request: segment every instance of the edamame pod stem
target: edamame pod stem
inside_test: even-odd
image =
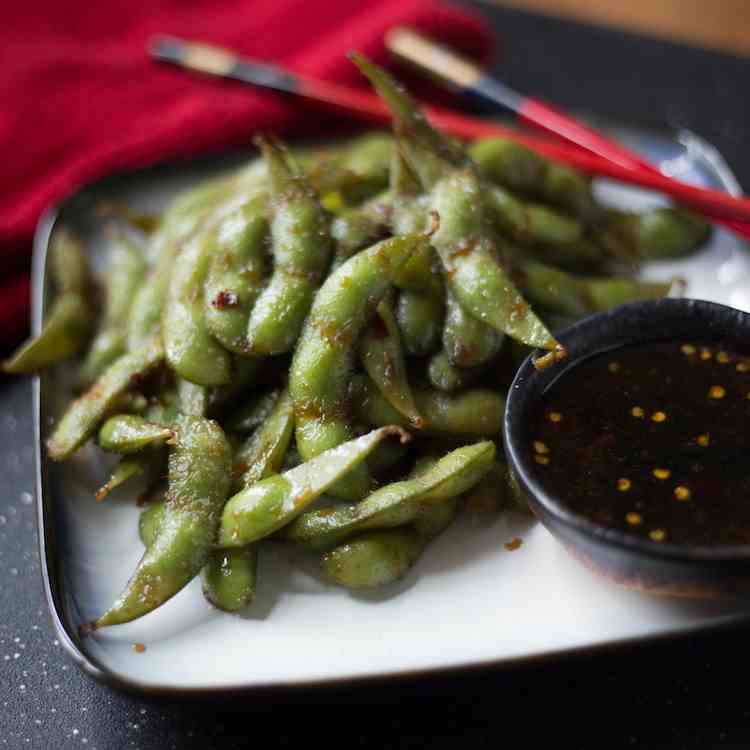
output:
[[[162,317],[162,332],[167,362],[177,375],[198,385],[217,386],[230,382],[231,360],[229,352],[216,341],[208,330],[204,313],[204,284],[211,256],[217,249],[221,222],[212,222],[212,226],[197,233],[185,243],[174,265],[168,286]]]
[[[442,334],[443,349],[450,363],[460,368],[469,368],[485,364],[498,353],[504,340],[504,335],[485,323],[469,314],[449,290],[446,295],[446,311]]]
[[[399,436],[403,442],[410,438],[400,427],[388,426],[372,432],[323,452],[316,457],[282,474],[271,476],[252,485],[233,496],[224,507],[219,535],[219,547],[239,547],[267,536],[291,521],[303,512],[308,505],[359,464],[363,462],[379,443],[389,436]]]
[[[373,321],[363,334],[359,349],[362,366],[384,396],[394,408],[407,418],[412,425],[418,429],[422,427],[423,421],[417,410],[408,380],[403,350],[401,344],[399,331],[390,301],[386,297],[379,304]]]
[[[419,412],[425,420],[425,426],[422,431],[427,434],[456,435],[482,437],[497,437],[501,429],[505,402],[503,397],[497,392],[481,388],[467,390],[457,394],[450,394],[431,389],[418,388],[413,390],[415,401]],[[354,376],[351,385],[351,399],[356,417],[364,424],[375,426],[387,424],[397,424],[407,428],[408,423],[382,396],[369,378],[365,376]]]
[[[143,282],[147,266],[141,250],[121,231],[115,232],[109,258],[109,263],[105,278],[105,303],[103,320],[100,330],[94,338],[81,369],[81,378],[84,383],[92,382],[116,359],[126,351],[126,327],[127,319],[134,297]]]
[[[201,569],[207,560],[214,542],[222,508],[229,490],[231,478],[231,450],[218,424],[200,417],[180,417],[177,426],[177,440],[169,455],[167,500],[163,518],[154,541],[147,549],[136,570],[120,596],[110,609],[93,624],[95,628],[130,622],[154,610],[183,588]]]
[[[356,505],[323,508],[302,515],[282,531],[284,538],[318,550],[328,549],[339,544],[354,533],[366,530],[401,526],[412,521],[420,514],[424,503],[438,502],[458,496],[475,485],[490,470],[495,454],[495,445],[490,440],[456,449],[425,470],[410,478],[384,486]]]
[[[109,418],[102,426],[99,431],[98,440],[99,445],[104,451],[126,454],[138,452],[149,446],[158,446],[169,442],[174,439],[174,433],[170,428],[148,421],[140,416],[128,414],[120,414]]]
[[[293,435],[294,423],[294,413],[292,400],[287,390],[284,390],[277,400],[271,412],[254,434],[249,437],[237,450],[234,457],[234,476],[240,478],[236,484],[240,487],[248,487],[266,477],[279,471],[284,461],[285,456]]]
[[[262,289],[265,269],[264,247],[268,231],[268,222],[265,215],[267,203],[267,195],[259,194],[238,207],[222,219],[217,229],[216,244],[211,254],[204,290],[204,315],[208,330],[227,350],[243,355],[247,348],[246,333],[250,313]]]
[[[290,369],[289,389],[294,403],[296,446],[303,458],[307,460],[350,439],[353,435],[347,408],[347,394],[359,335],[374,313],[376,306],[390,287],[394,274],[426,239],[422,234],[387,239],[355,255],[329,276],[317,295],[299,340]],[[344,482],[337,484],[332,493],[345,499],[355,500],[365,496],[369,490],[370,480],[365,466],[361,463]]]
[[[432,207],[441,217],[440,226],[431,241],[440,255],[450,288],[461,306],[477,319],[531,346],[560,351],[561,347],[528,305],[496,258],[497,248],[486,230],[481,205],[482,193],[481,184],[472,170],[458,170],[438,182],[432,193]]]
[[[4,372],[14,374],[34,373],[47,368],[72,357],[84,348],[91,328],[91,308],[79,293],[69,292],[58,297],[52,305],[45,318],[42,329],[39,335],[25,342],[1,365]]]
[[[139,454],[125,457],[118,462],[107,482],[95,492],[95,498],[97,502],[103,501],[110,493],[129,480],[150,472],[160,464],[161,458],[158,454],[151,452],[144,452]]]
[[[52,460],[59,461],[69,457],[86,442],[119,399],[133,384],[148,374],[164,361],[164,351],[160,338],[156,337],[139,350],[122,356],[107,368],[88,391],[70,404],[47,443],[48,454]]]
[[[519,268],[519,284],[529,298],[536,304],[553,312],[578,317],[592,313],[607,310],[630,301],[663,297],[669,294],[674,282],[659,282],[641,281],[624,277],[604,277],[596,278],[576,276],[538,262],[528,261]]]
[[[234,612],[239,610],[251,603],[255,597],[257,581],[258,553],[257,545],[251,545],[243,548],[216,550],[210,556],[202,571],[202,587],[205,598],[212,604],[223,611]]]
[[[293,172],[279,146],[261,139],[259,143],[269,172],[271,207],[271,233],[274,261],[274,269],[268,284],[257,300],[251,312],[247,328],[247,352],[256,355],[280,354],[291,350],[297,340],[318,288],[328,268],[331,246],[328,227],[317,197],[303,177]]]

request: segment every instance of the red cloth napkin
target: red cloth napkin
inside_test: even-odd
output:
[[[167,33],[226,46],[248,56],[282,64],[296,71],[343,83],[367,85],[345,55],[353,48],[384,61],[383,34],[390,26],[410,24],[474,56],[486,59],[491,42],[479,22],[464,12],[429,0],[226,0],[150,0],[137,3],[127,0],[88,3],[45,0],[33,3],[10,3],[4,10],[0,34],[3,64],[0,68],[0,139],[4,154],[0,183],[0,300],[0,335],[6,342],[22,333],[27,316],[29,247],[36,222],[46,208],[84,184],[111,172],[247,143],[255,130],[320,132],[342,120],[298,99],[193,75],[150,61],[145,54],[147,42],[154,34]]]

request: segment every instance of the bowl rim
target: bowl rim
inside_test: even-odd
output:
[[[634,313],[648,313],[652,318],[681,311],[705,320],[720,319],[732,325],[736,335],[744,328],[750,342],[750,314],[719,303],[688,298],[664,298],[625,304],[611,310],[586,317],[557,334],[556,339],[571,352],[581,337],[594,334],[602,343],[568,358],[561,369],[553,367],[537,371],[532,361],[540,352],[534,351],[521,364],[509,388],[503,422],[503,443],[510,469],[528,496],[533,510],[539,509],[538,515],[543,522],[548,518],[601,544],[609,545],[631,554],[637,553],[666,561],[690,563],[711,563],[750,562],[750,545],[684,545],[668,542],[655,542],[598,523],[568,507],[562,497],[547,490],[536,478],[538,474],[522,446],[524,423],[539,398],[554,381],[586,359],[624,346],[622,342],[607,342],[607,333],[617,324],[629,318],[635,320]],[[665,335],[653,335],[655,329],[641,328],[639,337],[633,337],[632,343],[646,343],[665,339]],[[716,330],[707,331],[704,340],[716,337]],[[534,395],[528,396],[529,389],[539,389]],[[559,536],[557,529],[549,529],[555,536]]]

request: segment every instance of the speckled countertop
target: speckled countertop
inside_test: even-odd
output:
[[[116,693],[81,674],[55,639],[41,587],[33,502],[31,395],[27,380],[0,382],[0,748],[170,749],[243,747],[260,737],[275,747],[298,746],[319,735],[327,746],[422,748],[460,748],[499,747],[513,730],[521,730],[525,747],[552,735],[557,746],[675,748],[747,747],[750,743],[750,708],[736,680],[743,675],[747,629],[647,645],[635,650],[568,659],[551,664],[427,681],[411,681],[387,686],[315,691],[306,694],[225,698],[215,702],[154,700]],[[497,69],[520,90],[549,97],[566,108],[593,109],[614,119],[689,126],[719,146],[745,186],[750,185],[750,157],[748,153],[750,61],[514,12],[481,6],[503,41],[504,56]]]

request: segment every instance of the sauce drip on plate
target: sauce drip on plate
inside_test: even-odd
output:
[[[562,374],[548,389],[532,421],[527,448],[545,489],[562,500],[570,509],[603,525],[652,541],[691,545],[750,544],[750,358],[716,344],[657,342],[614,350],[591,357]]]

